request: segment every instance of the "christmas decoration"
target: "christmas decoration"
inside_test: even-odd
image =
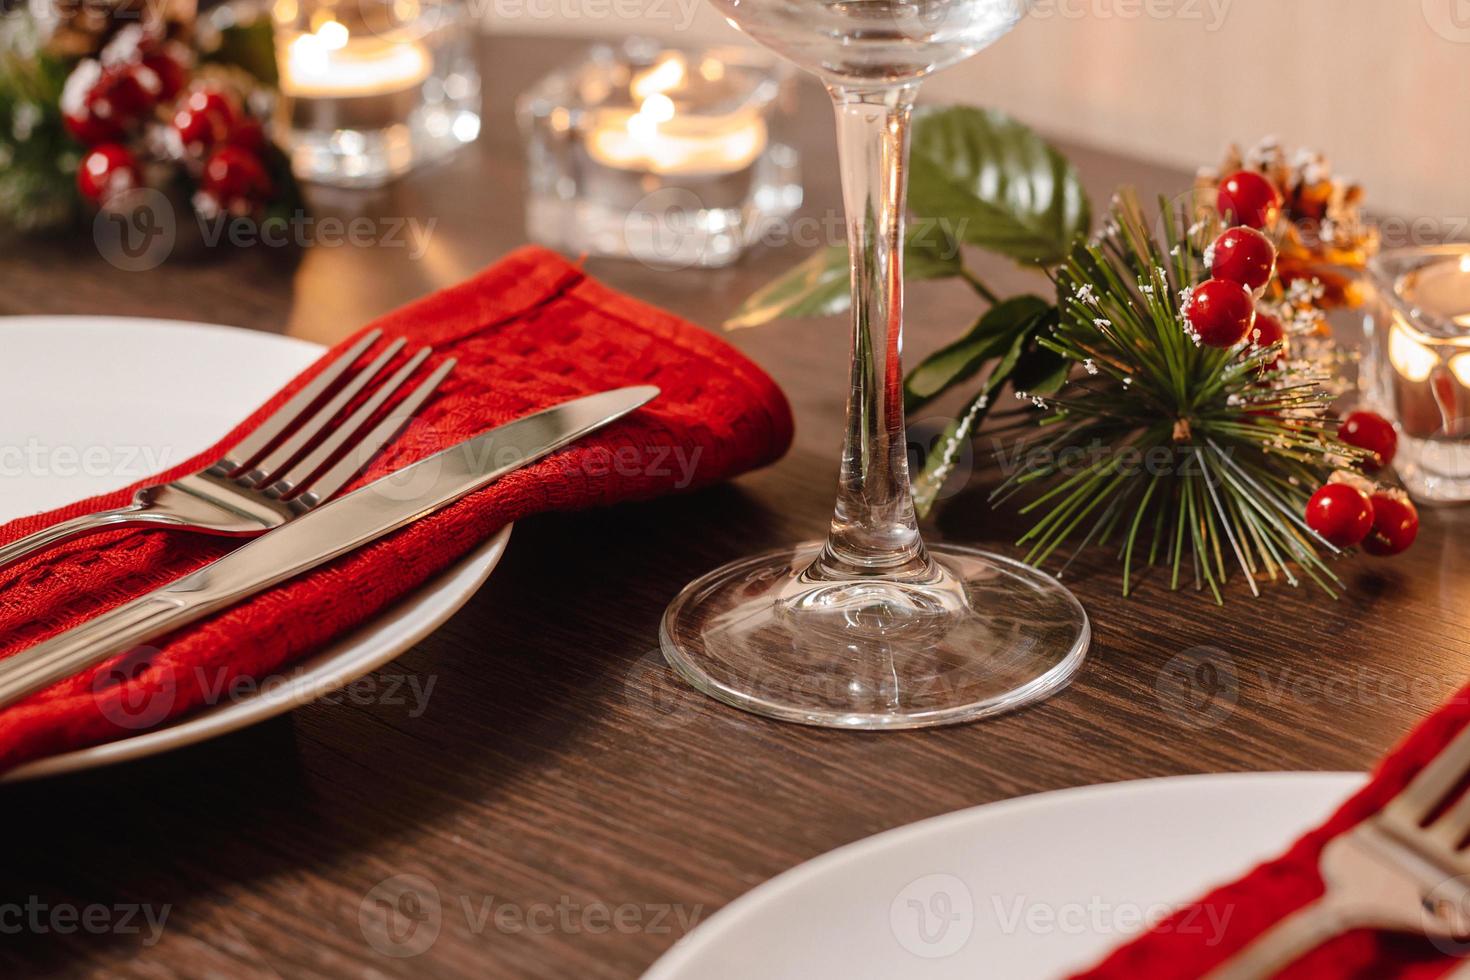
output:
[[[0,18],[0,232],[27,233],[76,227],[99,208],[122,211],[138,205],[129,191],[151,187],[183,209],[196,208],[203,218],[223,214],[260,221],[300,206],[286,158],[268,138],[273,79],[249,72],[224,56],[273,44],[268,22],[253,23],[227,6],[226,31],[201,29],[191,3],[130,0],[93,0],[85,4],[56,7],[55,16],[40,17],[36,5],[17,7]],[[218,151],[227,144],[233,151],[217,162]]]
[[[1339,431],[1339,437],[1345,442],[1369,451],[1371,455],[1363,461],[1364,468],[1373,471],[1391,464],[1397,450],[1397,433],[1392,424],[1375,412],[1360,410],[1351,413],[1344,419]]]
[[[1374,511],[1371,498],[1355,485],[1342,482],[1331,482],[1318,489],[1307,502],[1305,515],[1308,526],[1327,541],[1340,548],[1352,547],[1362,542],[1372,529],[1374,522]]]
[[[1240,226],[1224,231],[1206,253],[1205,260],[1215,278],[1240,283],[1252,291],[1263,290],[1270,281],[1275,271],[1276,250],[1268,237],[1256,230]]]
[[[1081,369],[1053,396],[1017,393],[1041,410],[1042,435],[1030,439],[1022,457],[1031,462],[996,489],[997,500],[1021,494],[1031,498],[1021,510],[1036,521],[1020,540],[1031,546],[1027,561],[1043,563],[1068,539],[1119,547],[1125,595],[1131,590],[1139,561],[1165,564],[1173,589],[1186,574],[1220,600],[1232,565],[1242,571],[1253,593],[1261,576],[1297,584],[1301,572],[1333,595],[1338,581],[1321,556],[1362,539],[1371,526],[1372,512],[1362,492],[1336,483],[1316,492],[1337,468],[1359,460],[1367,452],[1337,441],[1327,409],[1332,397],[1313,365],[1289,359],[1278,364],[1283,343],[1250,343],[1251,296],[1240,283],[1206,278],[1206,248],[1225,222],[1194,222],[1190,209],[1161,215],[1162,237],[1154,236],[1136,199],[1123,193],[1098,241],[1077,245],[1056,276],[1060,316],[1052,332],[1038,341]],[[1352,493],[1361,503],[1348,532],[1321,522],[1324,510]],[[1079,448],[1085,464],[1067,463]]]
[[[1191,289],[1182,305],[1182,311],[1190,336],[1198,343],[1217,348],[1228,348],[1241,341],[1252,327],[1256,315],[1253,298],[1248,290],[1238,282],[1218,279],[1210,279]]]
[[[1221,181],[1217,194],[1217,209],[1228,224],[1245,226],[1254,229],[1262,229],[1274,225],[1280,213],[1281,197],[1273,184],[1263,176],[1251,171],[1238,171]]]
[[[922,515],[931,508],[1007,384],[1025,406],[987,434],[1016,438],[1000,455],[1022,462],[991,495],[997,503],[1016,498],[1034,523],[1022,538],[1028,562],[1045,563],[1067,542],[1118,547],[1124,595],[1131,593],[1141,565],[1164,565],[1173,589],[1187,576],[1219,601],[1234,567],[1257,594],[1261,580],[1313,581],[1334,596],[1340,583],[1325,560],[1348,546],[1388,554],[1389,543],[1412,541],[1389,503],[1381,542],[1375,538],[1374,495],[1398,496],[1352,473],[1391,456],[1380,431],[1356,419],[1341,436],[1328,408],[1349,386],[1349,358],[1333,343],[1326,312],[1352,298],[1337,263],[1366,261],[1377,239],[1359,220],[1361,189],[1333,178],[1320,155],[1298,153],[1290,166],[1278,144],[1268,140],[1245,156],[1233,150],[1220,177],[1202,173],[1193,195],[1162,214],[1154,232],[1132,194],[1120,194],[1104,231],[1092,243],[1080,243],[1089,209],[1077,176],[1060,155],[1012,120],[979,110],[939,109],[918,116],[909,196],[916,213],[904,245],[909,280],[961,278],[989,307],[963,335],[923,359],[904,379],[905,407],[909,414],[973,378],[977,389],[927,447],[913,478],[914,502]],[[845,310],[849,257],[840,245],[821,252],[747,299],[727,325],[745,327],[785,316],[821,316]],[[966,268],[951,229],[965,229],[963,241],[1049,271],[1057,288],[1057,303],[1030,294],[1003,300]]]
[[[1220,204],[1219,195],[1223,195],[1226,206],[1234,199],[1218,175],[1227,174],[1238,180],[1243,172],[1263,178],[1280,194],[1280,220],[1275,225],[1280,282],[1288,289],[1299,283],[1320,291],[1314,302],[1321,309],[1360,305],[1367,295],[1358,277],[1379,246],[1379,232],[1362,215],[1364,192],[1360,185],[1334,175],[1329,161],[1322,154],[1304,149],[1288,152],[1277,139],[1268,137],[1244,152],[1232,145],[1218,170],[1202,170],[1195,185],[1212,208]]]
[[[1374,556],[1390,556],[1399,554],[1411,546],[1417,537],[1419,522],[1417,510],[1405,492],[1396,488],[1380,489],[1372,495],[1371,502],[1373,513],[1372,530],[1363,541],[1363,549]]]

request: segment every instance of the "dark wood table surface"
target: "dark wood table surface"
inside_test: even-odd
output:
[[[846,324],[835,320],[782,323],[730,335],[789,392],[799,421],[795,446],[783,461],[714,490],[602,513],[547,516],[517,525],[504,559],[485,587],[441,629],[380,672],[379,696],[338,698],[188,750],[108,769],[0,789],[6,843],[0,866],[0,909],[131,908],[167,917],[162,930],[62,928],[43,910],[38,928],[0,917],[4,973],[143,977],[274,976],[632,977],[648,967],[685,929],[761,882],[809,858],[880,831],[968,806],[1062,787],[1197,772],[1363,769],[1470,675],[1470,527],[1465,510],[1425,510],[1420,543],[1401,559],[1344,562],[1345,599],[1280,586],[1253,600],[1237,579],[1223,609],[1196,592],[1170,593],[1155,579],[1125,601],[1110,555],[1088,554],[1067,573],[1095,627],[1090,656],[1071,687],[1041,705],[980,724],[911,733],[854,735],[751,718],[683,690],[657,657],[657,624],[666,602],[690,579],[736,556],[824,533],[834,486],[844,383]],[[134,315],[207,321],[331,342],[378,314],[470,274],[523,242],[523,157],[512,117],[513,95],[578,47],[570,42],[500,38],[485,41],[487,116],[481,140],[449,164],[373,194],[314,194],[316,215],[435,218],[429,249],[415,261],[403,249],[317,246],[296,257],[262,246],[130,274],[102,262],[90,241],[9,246],[0,258],[0,312]],[[714,328],[746,293],[798,260],[799,250],[761,250],[727,271],[658,272],[634,263],[592,260],[589,271],[614,286]],[[438,941],[414,958],[386,957],[367,941],[358,916],[376,884],[399,875],[422,875],[442,900]],[[927,524],[930,536],[1012,552],[1018,525],[984,503],[993,475],[981,472]],[[820,91],[807,86],[800,102],[809,218],[839,207],[830,119]],[[968,323],[976,308],[965,286],[933,283],[910,291],[908,353],[921,356]],[[1096,201],[1124,182],[1151,194],[1182,188],[1186,174],[1071,146]],[[1027,274],[981,257],[975,264],[1003,292],[1038,286]],[[516,927],[516,913],[568,908],[547,927]],[[598,910],[623,908],[633,928],[599,927]],[[1203,662],[1215,668],[1220,685],[1191,685]]]

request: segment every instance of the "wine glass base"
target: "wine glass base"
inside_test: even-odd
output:
[[[665,658],[694,687],[737,708],[783,720],[819,726],[855,729],[906,729],[972,721],[1040,701],[1065,686],[1084,659],[1091,635],[1087,616],[1075,597],[1053,578],[1009,558],[942,543],[928,549],[939,574],[922,581],[895,581],[873,577],[818,581],[806,573],[822,549],[821,543],[808,543],[747,558],[717,569],[687,586],[666,610],[659,633]]]

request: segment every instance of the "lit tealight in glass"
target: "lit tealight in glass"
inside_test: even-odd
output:
[[[479,135],[479,80],[458,0],[369,0],[336,8],[314,0],[278,0],[275,9],[278,72],[294,170],[303,179],[346,186],[378,186],[429,160],[438,159]]]
[[[662,266],[721,266],[734,261],[770,220],[789,214],[801,201],[794,150],[775,137],[771,128],[781,120],[786,75],[759,55],[740,49],[693,51],[663,49],[635,39],[617,48],[596,46],[583,64],[547,77],[520,98],[519,115],[529,143],[531,195],[528,208],[528,231],[535,240],[572,253],[588,252],[632,258]]]
[[[1379,299],[1369,317],[1370,359],[1366,375],[1370,380],[1368,395],[1375,407],[1396,423],[1400,440],[1394,466],[1410,493],[1424,501],[1470,501],[1470,246],[1455,245],[1396,250],[1379,255],[1370,265]]]

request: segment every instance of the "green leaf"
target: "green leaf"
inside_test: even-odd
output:
[[[965,444],[980,427],[997,393],[1009,377],[1031,339],[1029,331],[1019,331],[1012,336],[1010,343],[977,394],[959,417],[947,426],[926,458],[924,468],[910,483],[916,511],[921,517],[927,515],[937,501],[940,492],[961,456]]]
[[[905,409],[911,412],[955,385],[972,377],[989,361],[1007,353],[1018,335],[1028,337],[1041,320],[1047,318],[1054,308],[1044,300],[1034,295],[1022,295],[1005,301],[989,309],[965,335],[931,355],[909,372],[905,380]]]
[[[728,330],[760,325],[782,318],[802,318],[835,315],[850,307],[850,287],[847,246],[827,246],[809,257],[790,271],[749,296],[724,324]],[[959,275],[963,268],[960,246],[937,221],[914,221],[906,231],[905,281],[946,278]]]
[[[1011,378],[1015,389],[1039,396],[1050,397],[1060,391],[1070,375],[1073,364],[1066,356],[1044,347],[1036,346],[1029,350],[1019,359]]]
[[[1088,233],[1091,207],[1077,174],[1070,162],[1025,125],[1001,113],[972,107],[922,109],[915,117],[909,179],[909,203],[915,214],[940,220],[956,237],[1026,264],[1056,265],[1064,261],[1073,239]]]

